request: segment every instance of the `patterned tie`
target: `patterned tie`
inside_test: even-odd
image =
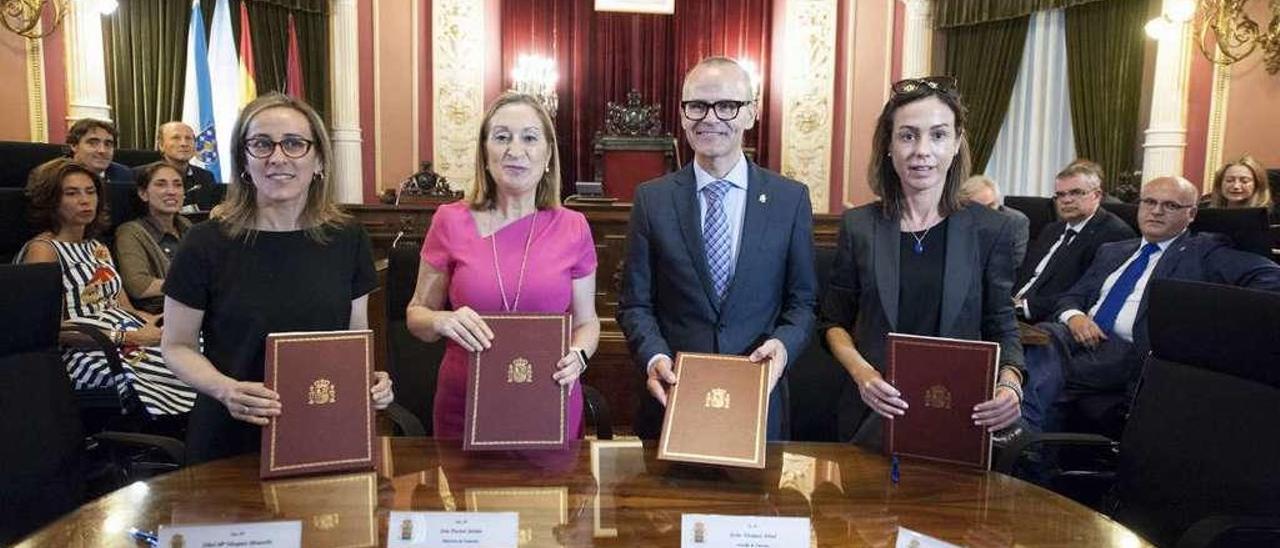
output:
[[[729,189],[730,183],[724,180],[718,180],[703,188],[705,213],[703,231],[707,262],[717,297],[722,300],[732,274],[730,233],[723,200]]]
[[[1147,243],[1142,248],[1138,256],[1123,271],[1107,294],[1094,317],[1094,321],[1104,333],[1112,333],[1119,313],[1128,297],[1132,294],[1138,281],[1148,266],[1151,255],[1160,250],[1157,244]]]

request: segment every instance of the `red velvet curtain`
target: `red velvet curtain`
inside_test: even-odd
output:
[[[691,158],[679,126],[680,88],[685,72],[704,56],[723,55],[753,61],[761,75],[768,75],[773,0],[676,0],[676,15],[647,15],[594,12],[592,0],[505,0],[502,4],[502,60],[505,83],[509,88],[511,72],[521,54],[535,54],[556,59],[560,76],[558,87],[559,106],[556,121],[565,185],[593,178],[592,139],[602,125],[607,102],[623,102],[629,89],[638,89],[647,103],[661,103],[664,129],[680,137],[683,160]],[[766,162],[768,86],[760,92],[760,119],[746,137],[745,146],[755,148],[758,163]]]

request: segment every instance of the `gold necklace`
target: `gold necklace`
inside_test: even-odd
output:
[[[505,312],[513,312],[517,310],[522,291],[528,256],[534,232],[536,228],[537,211],[535,210],[524,248],[515,296],[513,301],[509,302],[505,288],[499,263],[496,242],[497,237],[493,225],[493,212],[489,217],[490,240],[493,257],[493,264]]]

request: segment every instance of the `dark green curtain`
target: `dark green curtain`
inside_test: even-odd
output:
[[[994,22],[946,29],[945,62],[946,74],[956,77],[963,100],[968,109],[967,127],[970,147],[973,155],[973,173],[982,173],[991,154],[1007,111],[1025,45],[1029,16]]]
[[[1022,17],[1039,11],[1066,8],[1078,5],[1102,1],[1103,0],[936,0],[935,27],[941,29],[985,23]]]
[[[120,147],[152,149],[155,129],[161,123],[182,118],[187,36],[191,5],[190,0],[122,1],[113,16],[103,18],[108,101],[113,107],[113,116],[120,131]],[[329,70],[328,2],[324,0],[230,0],[231,21],[238,48],[240,32],[239,8],[242,1],[247,5],[252,35],[255,65],[255,80],[259,94],[285,88],[288,16],[292,12],[297,30],[307,99],[328,122],[330,81]],[[210,28],[217,0],[203,0],[201,4],[207,32]]]
[[[1121,173],[1132,171],[1139,119],[1144,56],[1144,39],[1143,28],[1147,15],[1147,0],[1111,0],[1066,9],[1065,15],[1069,89],[1072,123],[1078,156],[1095,160],[1103,167],[1107,176],[1103,187],[1109,192],[1113,191]]]
[[[153,147],[155,131],[160,123],[181,118],[185,74],[186,40],[191,2],[182,0],[157,0],[144,2],[121,2],[113,16],[103,18],[104,43],[108,101],[113,107],[113,118],[120,132],[119,147],[149,149]]]

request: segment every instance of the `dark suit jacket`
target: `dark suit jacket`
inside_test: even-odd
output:
[[[1091,263],[1099,247],[1105,243],[1133,238],[1136,236],[1131,227],[1117,216],[1100,207],[1069,245],[1057,252],[1025,296],[1030,314],[1029,320],[1034,323],[1045,320],[1055,311],[1058,298],[1080,279]],[[1040,234],[1018,272],[1018,276],[1014,286],[1015,292],[1027,283],[1034,274],[1035,268],[1066,229],[1067,223],[1060,220],[1049,224]]]
[[[1192,235],[1185,233],[1172,242],[1159,259],[1149,279],[1176,279],[1224,284],[1280,292],[1280,266],[1262,256],[1233,249],[1227,239],[1218,235],[1205,233]],[[1060,297],[1053,318],[1070,309],[1086,312],[1098,301],[1105,279],[1136,252],[1143,239],[1136,238],[1105,244],[1100,247],[1092,264],[1079,281]],[[1134,346],[1139,356],[1145,356],[1150,347],[1145,315],[1148,308],[1148,293],[1144,293],[1134,324]]]
[[[660,353],[673,357],[680,351],[745,355],[770,338],[777,338],[784,343],[790,361],[800,356],[813,330],[816,283],[812,239],[812,211],[807,187],[752,164],[748,167],[748,187],[736,266],[723,303],[716,300],[706,260],[694,170],[691,164],[678,171],[637,187],[631,212],[626,259],[617,317],[637,367],[643,372],[652,356]]]
[[[131,183],[135,181],[134,173],[132,169],[122,164],[111,162],[105,172],[105,177],[109,182],[116,183]]]
[[[1001,362],[1021,367],[1025,363],[1010,295],[1014,270],[1013,261],[1015,222],[1009,217],[979,205],[972,205],[950,215],[947,227],[947,242],[939,337],[994,341],[1001,345]],[[860,354],[877,369],[884,371],[887,333],[895,331],[899,315],[899,259],[901,231],[899,220],[886,218],[878,202],[849,210],[843,214],[837,251],[828,288],[821,305],[821,330],[834,326],[850,329]],[[853,434],[856,411],[849,407],[859,405],[856,390],[847,390],[841,405],[841,439],[849,439]]]

